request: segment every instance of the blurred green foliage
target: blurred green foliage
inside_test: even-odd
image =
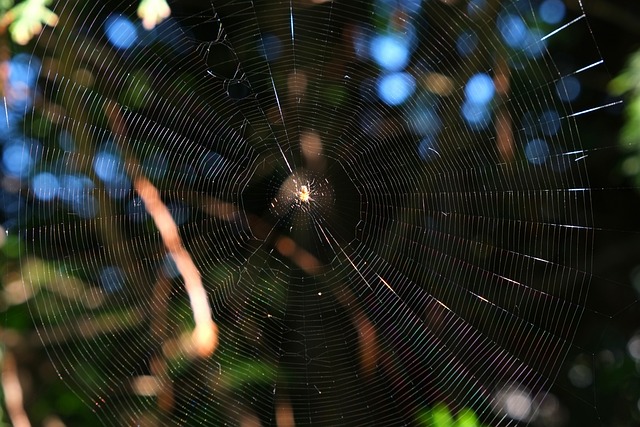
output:
[[[627,100],[625,108],[625,123],[620,133],[620,142],[622,147],[628,154],[622,165],[622,169],[625,174],[635,179],[636,184],[640,184],[640,49],[629,58],[626,68],[616,77],[610,82],[609,87],[610,92],[616,96],[624,96]]]
[[[419,426],[424,427],[483,427],[475,413],[470,409],[466,408],[454,416],[448,408],[444,404],[434,406],[433,408],[423,410],[418,417]]]
[[[4,29],[8,26],[9,33],[14,41],[19,44],[24,45],[40,32],[44,24],[52,26],[56,25],[58,21],[58,16],[47,7],[52,4],[52,0],[26,0],[15,5],[12,0],[2,0],[0,3],[0,13],[2,13],[2,18],[0,18],[0,28]]]

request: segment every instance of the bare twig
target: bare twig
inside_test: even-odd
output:
[[[207,294],[203,286],[200,274],[188,251],[183,246],[179,235],[177,226],[166,205],[162,202],[159,192],[153,184],[146,177],[138,176],[134,182],[134,187],[143,201],[147,211],[154,221],[159,231],[164,244],[184,280],[185,288],[189,297],[195,323],[195,327],[192,336],[198,354],[203,357],[211,355],[215,350],[218,344],[218,327],[213,321]]]
[[[16,361],[11,351],[5,350],[2,368],[2,387],[8,414],[13,426],[16,427],[30,427],[31,425],[24,408],[23,403],[23,390],[18,375]]]

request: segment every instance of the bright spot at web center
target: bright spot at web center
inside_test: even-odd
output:
[[[300,201],[304,203],[308,203],[311,199],[310,194],[311,193],[309,187],[306,185],[302,185],[299,192],[298,193],[298,197]]]

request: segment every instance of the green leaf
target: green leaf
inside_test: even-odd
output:
[[[27,44],[35,35],[39,34],[42,29],[43,24],[54,26],[58,23],[58,16],[49,9],[47,5],[51,4],[52,0],[26,0],[7,11],[2,18],[1,26],[5,26],[9,23],[9,31],[13,40],[17,43],[23,45]]]
[[[458,414],[457,421],[457,427],[480,427],[480,423],[477,418],[474,412],[470,409],[466,409]]]
[[[446,406],[439,404],[434,407],[432,411],[432,415],[433,427],[454,427],[455,425],[454,419],[449,410]]]

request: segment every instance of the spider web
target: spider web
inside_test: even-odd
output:
[[[603,106],[572,107],[576,80],[603,64],[595,44],[587,49],[594,57],[582,64],[558,65],[547,47],[568,32],[590,33],[581,9],[556,18],[538,1],[301,1],[190,1],[172,5],[172,17],[149,32],[140,28],[131,6],[114,2],[62,2],[57,13],[66,20],[39,38],[41,104],[27,116],[26,130],[41,140],[28,146],[40,179],[32,178],[19,230],[28,253],[23,260],[27,292],[35,295],[32,312],[60,376],[73,385],[106,425],[424,425],[428,409],[443,403],[460,418],[471,410],[486,425],[513,425],[538,419],[538,410],[567,356],[586,304],[590,280],[593,227],[585,163],[590,152],[580,146],[575,120]],[[216,328],[216,347],[205,356],[193,347],[194,309],[176,247],[180,246],[196,266]],[[154,189],[179,231],[179,246],[169,245],[143,189]]]

